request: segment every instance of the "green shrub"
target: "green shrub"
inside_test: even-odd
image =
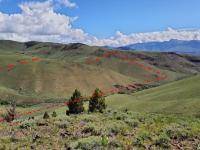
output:
[[[101,141],[99,137],[92,136],[90,137],[78,140],[78,143],[76,147],[74,148],[76,149],[87,150],[98,149],[101,145]]]
[[[165,149],[170,147],[169,142],[170,144],[170,138],[165,134],[163,133],[159,135],[155,141],[155,145],[158,146],[159,146]]]
[[[80,92],[76,89],[73,94],[69,101],[68,106],[69,110],[68,113],[72,114],[76,114],[80,113],[84,111],[83,100],[83,99]]]
[[[120,111],[118,112],[115,114],[114,113],[114,118],[117,120],[122,120],[123,121],[130,117],[128,114]]]
[[[130,127],[134,128],[138,127],[139,123],[137,120],[131,119],[126,119],[124,120],[126,124],[127,123]]]
[[[55,125],[59,127],[57,128],[64,129],[65,129],[71,124],[67,121],[58,121],[54,123],[56,124]]]
[[[108,145],[109,143],[108,137],[104,135],[103,135],[101,139],[101,143],[103,147],[104,145],[104,147]]]
[[[57,117],[57,113],[55,111],[52,113],[52,117]]]
[[[103,93],[98,89],[96,89],[93,94],[89,102],[89,111],[92,112],[98,111],[101,112],[106,109],[105,98],[104,96],[103,98]]]
[[[168,127],[166,127],[165,131],[168,136],[172,139],[178,139],[183,140],[189,137],[191,132],[189,128],[184,127],[178,124],[173,124],[169,125]]]
[[[20,125],[20,129],[27,129],[31,127],[30,123],[25,123]]]
[[[129,126],[122,121],[110,121],[103,127],[107,130],[105,130],[108,136],[109,135],[114,135],[112,134],[116,135],[121,134],[126,134],[126,133],[129,128]]]
[[[133,142],[133,145],[139,147],[143,147],[144,145],[144,139],[141,137],[139,136],[135,138]]]
[[[97,136],[101,134],[101,128],[97,126],[97,125],[93,123],[90,123],[86,125],[82,131],[83,134],[89,134],[93,136]]]
[[[141,131],[143,132],[139,133],[137,137],[136,138],[135,140],[134,138],[133,144],[134,146],[143,147],[144,147],[145,140],[146,141],[151,140],[151,138],[150,133],[146,131]]]
[[[114,139],[109,142],[109,147],[113,148],[112,147],[114,148],[112,149],[116,148],[120,148],[124,145],[121,143],[121,141]]]

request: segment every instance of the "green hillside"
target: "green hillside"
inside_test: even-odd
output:
[[[32,97],[37,101],[43,98],[56,98],[69,97],[75,88],[82,89],[83,93],[88,95],[92,92],[94,88],[98,87],[106,90],[112,88],[112,85],[117,84],[125,85],[134,81],[133,79],[117,72],[111,70],[107,70],[103,68],[97,68],[93,66],[88,65],[79,63],[72,63],[60,61],[52,59],[44,59],[40,62],[31,62],[31,57],[22,55],[16,55],[0,55],[0,63],[3,69],[0,73],[0,85],[4,90],[0,91],[0,95],[1,99],[9,99],[9,97],[15,97],[22,102],[26,102],[23,99],[27,98],[26,101],[30,101],[28,97]],[[6,65],[12,63],[16,65],[11,71],[7,71]],[[17,63],[21,59],[26,59],[30,63],[25,65]],[[101,75],[101,78],[98,78],[98,75]]]
[[[164,85],[154,88],[139,92],[134,94],[128,95],[113,95],[108,97],[107,100],[109,106],[114,108],[118,108],[122,109],[127,108],[134,111],[141,112],[163,113],[174,114],[184,114],[188,115],[193,114],[197,114],[197,116],[200,112],[199,107],[200,109],[200,77],[198,74],[197,76],[178,81]]]
[[[158,85],[163,84],[180,79],[185,77],[190,76],[194,73],[198,72],[198,64],[183,56],[175,55],[175,54],[170,57],[166,54],[157,53],[131,52],[115,51],[99,47],[93,47],[79,43],[69,44],[46,43],[38,42],[32,42],[20,43],[12,41],[0,41],[0,86],[2,90],[0,90],[0,101],[7,101],[12,98],[16,99],[18,103],[33,103],[44,102],[50,99],[55,102],[59,99],[67,98],[71,95],[72,91],[76,88],[80,89],[85,96],[90,96],[92,91],[97,87],[106,93],[112,90],[114,85],[120,85],[125,86],[136,82],[139,83],[149,80],[153,81],[152,84]],[[154,82],[158,75],[154,72],[145,69],[140,66],[141,65],[149,67],[167,76],[165,80],[158,82]],[[157,60],[158,57],[162,58],[159,60],[161,64],[169,64],[169,67],[165,68],[148,61],[153,59]],[[12,64],[17,65],[11,70],[7,72],[7,65]],[[42,60],[38,62],[32,62],[32,57],[37,57]],[[180,59],[174,70],[172,65],[178,59]],[[28,64],[19,64],[20,60],[24,60],[28,61]],[[190,69],[190,65],[197,66]],[[181,66],[183,63],[188,65]],[[138,63],[129,63],[134,61]],[[169,59],[173,56],[174,59]],[[109,53],[113,55],[108,56]],[[188,72],[184,70],[191,70]],[[124,57],[128,59],[120,58]]]

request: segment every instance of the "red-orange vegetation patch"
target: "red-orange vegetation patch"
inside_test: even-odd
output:
[[[28,64],[28,61],[26,60],[20,60],[19,63],[22,64]]]
[[[37,62],[41,61],[41,59],[37,57],[33,57],[32,60],[33,62]]]
[[[13,64],[8,64],[7,67],[8,71],[13,70],[11,69],[15,69],[13,68],[17,65]]]

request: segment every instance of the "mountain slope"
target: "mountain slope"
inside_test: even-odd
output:
[[[169,54],[165,53],[128,52],[122,51],[115,51],[104,48],[97,47],[93,47],[79,43],[69,44],[46,43],[38,42],[32,42],[20,43],[12,41],[0,41],[1,45],[0,50],[0,97],[1,101],[6,101],[12,98],[16,99],[19,103],[32,103],[43,102],[47,99],[51,99],[56,102],[59,99],[67,98],[71,95],[72,91],[76,88],[80,89],[85,96],[90,96],[92,91],[97,87],[104,91],[112,91],[115,85],[121,85],[126,86],[138,82],[140,83],[149,80],[153,80],[152,84],[158,85],[173,81],[199,72],[200,63],[198,57],[178,55],[174,53]],[[161,74],[166,76],[165,80],[161,81],[156,81],[158,74],[148,70],[150,68],[155,70]],[[34,62],[32,58],[39,58],[40,61]],[[13,68],[8,72],[9,67]]]
[[[0,72],[0,86],[15,92],[11,92],[11,95],[15,93],[19,95],[24,96],[35,97],[37,102],[38,97],[42,98],[65,97],[69,97],[75,88],[82,89],[83,93],[88,95],[92,93],[95,88],[98,87],[104,90],[111,89],[113,84],[117,84],[116,83],[124,85],[133,82],[133,78],[128,77],[124,75],[114,71],[83,64],[77,63],[68,63],[61,61],[52,59],[52,60],[48,59],[44,59],[40,62],[31,62],[31,57],[27,56],[19,55],[0,55],[0,62],[2,69]],[[16,65],[12,70],[8,71],[5,65],[12,63]],[[19,64],[17,60],[25,59],[30,63],[26,64]],[[10,95],[1,94],[1,99],[9,99]],[[100,79],[99,74],[101,77]]]

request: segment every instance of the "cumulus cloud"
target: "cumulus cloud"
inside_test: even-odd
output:
[[[120,46],[127,45],[136,43],[140,43],[156,41],[168,41],[172,39],[185,40],[200,40],[200,30],[177,30],[170,28],[169,27],[166,31],[156,32],[138,33],[133,33],[128,35],[124,34],[119,31],[116,32],[116,35],[110,38],[97,41],[97,45],[103,45]]]
[[[63,5],[67,7],[72,8],[77,7],[76,3],[72,2],[69,0],[55,0],[62,5]]]
[[[50,1],[40,2],[29,2],[21,4],[18,6],[21,8],[22,12],[17,14],[7,14],[0,12],[0,37],[1,39],[5,39],[21,41],[27,41],[34,40],[41,41],[62,42],[66,43],[73,42],[78,42],[76,41],[84,42],[83,40],[87,38],[88,35],[84,31],[80,29],[76,29],[72,28],[72,22],[77,18],[75,17],[71,17],[61,14],[55,12],[53,8],[53,3],[49,0]]]
[[[117,31],[115,35],[111,37],[103,39],[100,39],[85,32],[82,29],[74,28],[72,24],[78,17],[72,17],[62,14],[58,13],[54,11],[54,4],[55,0],[48,0],[43,2],[26,2],[19,5],[20,10],[21,8],[21,13],[9,14],[4,13],[0,12],[0,39],[3,39],[19,41],[43,41],[65,43],[80,42],[85,44],[101,46],[107,45],[112,46],[121,46],[136,43],[148,42],[153,41],[167,41],[171,39],[188,40],[200,40],[200,30],[177,30],[169,28],[165,31],[157,32],[139,33],[125,34],[119,31]],[[75,5],[75,4],[66,3],[66,6],[71,7]],[[58,0],[63,2],[68,0]]]

